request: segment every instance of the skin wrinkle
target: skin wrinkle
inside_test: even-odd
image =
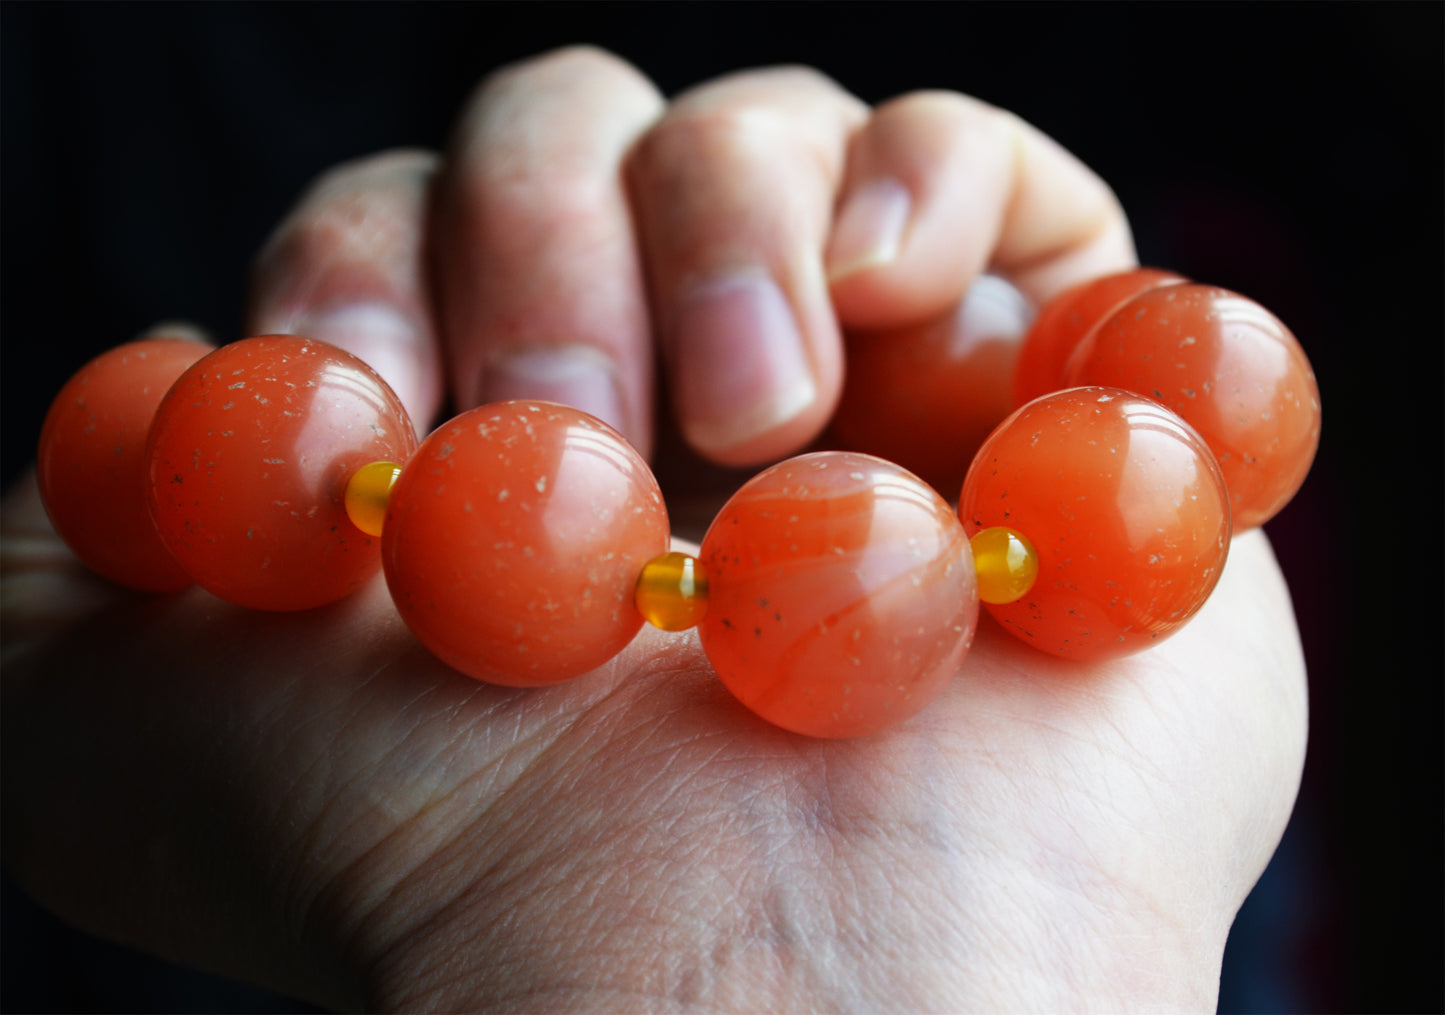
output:
[[[659,843],[659,848],[665,851],[663,855],[666,855],[665,850],[670,844],[664,840]],[[644,799],[650,794],[646,793],[645,788],[637,794]],[[648,726],[654,730],[659,728],[656,723],[649,723]],[[622,802],[622,806],[626,807],[626,802]],[[653,802],[656,807],[657,803],[655,799]],[[693,982],[697,982],[694,977]],[[582,908],[586,909],[585,904]]]
[[[504,769],[511,754],[526,744],[513,744],[511,748],[502,752],[493,767],[479,770],[461,784],[440,794],[434,791],[420,801],[412,815],[397,824],[397,836],[389,837],[390,842],[415,832],[431,813],[441,811],[451,798],[470,790],[479,799],[494,789],[499,769]],[[347,883],[366,884],[369,878],[385,883],[387,879],[375,879],[375,868],[368,863],[372,854],[388,843],[384,841],[341,870],[332,880],[339,910],[344,911],[361,907],[362,917],[354,921],[358,930],[346,939],[344,951],[349,954],[354,951],[354,938],[369,921],[365,914],[383,906],[406,884],[405,876],[393,879],[392,887],[378,900],[369,905],[358,899],[343,904],[341,900],[346,893],[339,887]],[[433,724],[481,697],[484,685],[477,684],[457,705],[448,705],[443,697],[440,713],[418,718],[413,724],[413,731]],[[427,694],[414,696],[411,701],[415,703],[429,697],[442,695],[441,685],[432,684]],[[431,763],[416,769],[408,764],[405,769],[439,773],[442,769]],[[489,747],[495,747],[499,731],[492,727],[487,738]],[[459,726],[459,735],[471,739],[473,726]],[[395,751],[386,753],[377,763],[377,768],[394,759]],[[436,757],[447,757],[449,753],[442,744]],[[344,830],[335,837],[344,840],[350,831]],[[382,674],[379,669],[375,675],[379,680]],[[455,683],[457,678],[450,678],[447,683]],[[405,850],[398,850],[399,855],[406,855]]]
[[[645,706],[651,706],[657,700],[666,700],[666,694],[654,687],[649,693],[630,698],[629,703],[629,710]],[[802,749],[797,748],[793,748],[772,759],[773,762],[786,762],[786,757],[791,756],[795,761],[802,752]],[[650,724],[644,724],[650,736],[656,736],[662,729],[662,725],[655,723]],[[695,737],[695,730],[683,730],[681,737]],[[822,751],[814,746],[805,749],[817,756],[821,755]],[[988,753],[986,752],[981,755],[971,755],[965,749],[964,756],[981,756],[981,758],[988,758]],[[1013,807],[1019,807],[1019,801],[1014,800],[1006,802]],[[713,749],[708,752],[710,757],[717,755],[717,749]],[[478,691],[471,687],[467,694],[475,695]],[[407,700],[415,701],[415,694],[407,696]],[[519,957],[515,962],[525,962],[525,957]],[[881,779],[885,778],[883,772],[880,772],[879,777]],[[948,756],[952,756],[956,752],[949,752]],[[1007,843],[1007,846],[1013,847],[1013,843]],[[834,817],[834,823],[837,823],[837,817]],[[740,773],[736,778],[743,778]],[[678,717],[686,717],[684,713]],[[958,763],[956,762],[944,762],[947,763]],[[780,743],[779,739],[776,743]]]
[[[375,775],[392,762],[406,736],[402,737],[392,751],[379,753],[371,763],[360,766],[354,775],[323,795],[330,803],[323,806],[292,847],[301,862],[296,864],[296,880],[310,874],[310,868],[334,867],[335,872],[327,881],[317,884],[308,894],[293,885],[287,897],[299,899],[302,925],[323,921],[315,914],[324,913],[327,924],[341,921],[350,907],[336,886],[347,882],[360,883],[357,872],[364,871],[375,883],[387,884],[390,865],[373,862],[389,852],[400,858],[408,854],[394,844],[415,836],[418,826],[425,824],[427,809],[424,805],[410,815],[403,815],[394,802],[386,797],[374,798],[346,825],[334,827],[333,813],[355,808],[355,797],[370,798]],[[368,845],[338,865],[324,861],[328,845],[357,841]],[[317,764],[324,762],[328,772],[336,765],[331,751],[321,745]],[[369,703],[361,702],[351,716],[352,723]],[[349,942],[343,939],[341,952],[350,953]],[[392,830],[378,837],[377,831],[388,827]],[[344,729],[338,730],[333,740],[339,741]],[[413,719],[413,729],[421,724]]]
[[[604,708],[617,689],[616,683],[602,698],[563,722],[560,729],[550,729],[537,735],[541,749],[530,756],[513,781],[494,795],[492,801],[434,851],[430,857],[443,871],[460,861],[447,857],[456,856],[463,862],[490,853],[505,856],[505,847],[487,845],[498,836],[487,834],[488,828],[508,833],[511,839],[525,840],[526,818],[519,827],[516,815],[529,813],[526,798],[542,793],[552,795],[563,792],[565,787],[531,787],[528,782],[540,778],[550,782],[558,773],[585,772],[586,766],[572,764],[572,755],[584,752],[586,740],[580,745],[568,744],[567,731],[581,724],[586,725],[588,715],[595,709]],[[441,924],[469,904],[469,892],[408,921],[410,930],[398,936],[394,948],[404,952],[410,939],[425,936],[426,927]],[[522,854],[535,856],[547,848],[548,836],[543,836]],[[575,834],[576,829],[553,829],[550,838],[566,843],[568,834]],[[478,891],[494,875],[502,875],[500,868],[489,868],[486,876],[477,879]],[[385,953],[371,960],[372,965],[384,967],[393,957]],[[391,895],[398,898],[409,890],[410,884],[399,883]],[[532,865],[524,865],[513,877],[520,878],[527,874]],[[498,888],[505,890],[506,880],[504,876]],[[514,799],[524,797],[513,807]]]

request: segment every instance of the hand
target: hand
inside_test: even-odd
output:
[[[86,575],[55,540],[27,484],[4,504],[6,861],[42,901],[89,930],[336,1007],[582,1010],[680,1007],[939,1010],[1212,1005],[1227,926],[1284,830],[1304,757],[1304,677],[1287,593],[1262,534],[1240,537],[1211,603],[1183,632],[1146,655],[1091,668],[1040,657],[984,621],[963,671],[939,701],[903,727],[862,741],[812,742],[767,727],[727,698],[692,638],[647,631],[614,663],[568,684],[522,692],[474,683],[429,658],[400,624],[380,582],[334,607],[286,617],[245,612],[195,591],[173,598],[131,597]],[[1035,298],[1133,257],[1121,214],[1099,181],[1018,121],[958,96],[919,95],[870,111],[810,71],[756,72],[708,84],[666,106],[634,71],[599,53],[568,50],[501,73],[479,91],[445,163],[417,154],[390,155],[334,173],[311,193],[260,258],[250,331],[304,330],[328,339],[328,310],[359,326],[353,348],[381,368],[422,421],[438,411],[446,377],[458,407],[502,393],[571,396],[649,444],[651,335],[658,334],[685,434],[712,459],[739,464],[792,450],[816,434],[837,395],[837,323],[881,325],[947,312],[986,265]],[[893,260],[859,267],[871,245],[848,201],[879,175],[903,180],[913,194],[909,228]],[[735,357],[763,365],[728,376],[713,351],[720,303],[800,335],[792,366],[778,358],[778,334]],[[739,434],[712,408],[758,405]],[[885,210],[896,200],[885,186],[864,199]]]
[[[693,89],[668,104],[636,70],[603,53],[565,50],[500,72],[483,85],[460,118],[448,157],[400,151],[341,167],[322,178],[276,233],[259,258],[246,333],[297,332],[340,344],[373,364],[390,380],[424,430],[446,394],[457,409],[507,397],[554,397],[610,421],[647,454],[653,447],[652,369],[660,351],[681,428],[694,448],[719,463],[752,466],[796,451],[817,435],[831,414],[843,378],[840,327],[901,327],[951,312],[985,266],[1004,275],[1037,302],[1076,280],[1134,265],[1132,241],[1122,212],[1108,187],[1053,142],[1008,114],[957,94],[916,92],[872,110],[812,70],[782,69],[741,73]]]

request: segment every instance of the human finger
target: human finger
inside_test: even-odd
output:
[[[941,315],[958,302],[979,274],[988,269],[1007,277],[1037,303],[1076,280],[1133,266],[1136,262],[1130,231],[1120,203],[1102,180],[1056,142],[1011,113],[958,93],[928,91],[912,93],[879,106],[851,141],[846,175],[827,249],[827,267],[834,305],[844,327],[881,328],[908,325]]]
[[[842,178],[848,134],[867,117],[864,105],[818,72],[792,67],[740,73],[701,86],[676,98],[663,119],[640,140],[629,161],[628,178],[647,267],[653,312],[681,428],[692,446],[711,459],[729,465],[753,464],[794,451],[818,434],[835,405],[843,376],[840,341],[822,266],[822,251],[831,223],[834,196]]]
[[[442,405],[442,363],[431,307],[428,272],[424,257],[426,210],[438,157],[423,151],[396,150],[349,163],[327,172],[309,190],[267,241],[254,262],[246,334],[299,333],[339,346],[370,364],[395,389],[419,431],[425,433]]]
[[[663,98],[640,73],[616,57],[592,48],[573,46],[501,70],[482,84],[460,119],[439,190],[434,244],[441,320],[452,377],[452,393],[460,408],[510,398],[542,398],[573,405],[614,425],[646,453],[651,443],[652,350],[643,279],[620,169],[626,150],[662,111]]]

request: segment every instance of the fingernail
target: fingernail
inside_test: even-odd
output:
[[[1019,290],[1006,280],[995,275],[983,274],[975,279],[960,305],[958,313],[960,332],[970,340],[995,339],[1013,340],[1022,336],[1032,322],[1033,313],[1028,302]]]
[[[825,258],[830,282],[869,268],[886,265],[897,258],[912,206],[909,190],[894,178],[882,178],[863,184],[847,198],[835,223]]]
[[[723,452],[739,446],[797,416],[816,400],[816,387],[791,305],[773,279],[761,271],[742,271],[708,280],[684,292],[676,320],[677,405],[686,431],[694,446],[705,452]]]
[[[380,375],[397,395],[412,416],[416,426],[425,428],[427,421],[419,417],[422,399],[420,368],[415,350],[418,336],[413,323],[393,307],[380,303],[364,303],[330,309],[292,323],[289,330],[336,346],[358,357]]]
[[[483,369],[480,397],[483,403],[515,399],[536,399],[561,403],[588,413],[609,424],[624,434],[628,434],[628,421],[618,389],[615,363],[602,352],[590,346],[571,345],[567,346],[539,346],[513,350],[493,358]]]

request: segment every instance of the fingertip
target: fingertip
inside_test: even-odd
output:
[[[955,93],[916,92],[880,105],[850,141],[846,177],[825,256],[831,293],[840,320],[846,327],[871,329],[895,327],[937,317],[960,300],[974,277],[985,269],[1006,210],[1010,154],[1005,121],[993,107]]]
[[[887,329],[933,319],[957,304],[977,276],[987,269],[1008,276],[1035,303],[1079,279],[1128,267],[1135,263],[1132,239],[1122,207],[1110,188],[1067,150],[1013,114],[962,94],[928,91],[908,94],[878,107],[849,143],[848,166],[827,249],[830,294],[844,328]]]

